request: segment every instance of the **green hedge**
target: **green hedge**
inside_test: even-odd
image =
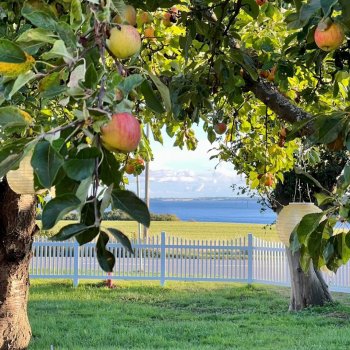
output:
[[[103,220],[118,221],[116,220],[129,221],[133,221],[133,219],[128,215],[120,210],[112,210],[108,212],[105,212],[103,216]],[[179,221],[179,218],[174,214],[159,214],[151,213],[151,220],[154,221]],[[62,219],[65,220],[78,220],[78,214],[76,213],[69,213]],[[37,220],[41,220],[41,213],[37,213]]]

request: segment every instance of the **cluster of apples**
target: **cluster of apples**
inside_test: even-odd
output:
[[[128,158],[128,159],[125,165],[124,169],[127,174],[136,176],[137,175],[141,174],[142,172],[145,168],[145,161],[139,156],[135,158]]]

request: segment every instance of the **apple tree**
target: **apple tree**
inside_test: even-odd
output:
[[[350,27],[350,3],[346,0],[270,0],[225,0],[214,2],[207,0],[130,0],[127,5],[121,0],[9,0],[0,2],[0,179],[0,265],[0,349],[26,349],[31,334],[26,311],[28,288],[28,267],[33,236],[38,230],[34,219],[37,205],[42,205],[42,228],[53,228],[63,215],[71,211],[79,212],[79,222],[62,227],[53,239],[58,240],[74,238],[81,244],[95,240],[99,263],[104,270],[111,271],[115,258],[106,248],[109,237],[113,236],[131,250],[130,241],[118,230],[100,228],[102,213],[110,205],[127,213],[147,227],[151,221],[145,204],[126,188],[124,172],[131,171],[129,165],[131,159],[151,160],[152,153],[143,128],[148,124],[154,139],[162,142],[162,128],[173,138],[175,146],[195,149],[197,142],[192,125],[201,123],[210,141],[222,140],[217,156],[222,160],[234,163],[240,171],[246,174],[252,187],[270,188],[284,179],[283,173],[294,166],[294,156],[301,143],[328,144],[339,147],[348,147],[349,48],[345,36]],[[332,236],[333,213],[339,213],[345,221],[350,215],[347,187],[350,183],[349,166],[346,166],[335,193],[319,194],[320,203],[329,203],[327,222],[321,221],[323,216],[313,216],[301,224],[293,237],[293,248],[302,250],[317,267],[324,265],[334,269],[349,259],[350,243],[347,234]],[[31,191],[17,190],[13,179],[24,179],[23,168],[29,169],[31,176],[25,178]]]

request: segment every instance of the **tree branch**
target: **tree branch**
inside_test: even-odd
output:
[[[289,123],[293,123],[309,119],[313,116],[301,108],[295,105],[287,98],[282,95],[276,88],[273,84],[265,82],[261,80],[255,81],[248,76],[244,76],[246,83],[246,89],[254,93],[255,96],[260,100],[276,114],[281,118]]]

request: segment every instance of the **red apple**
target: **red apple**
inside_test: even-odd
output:
[[[225,123],[221,122],[214,124],[214,129],[217,134],[221,135],[225,133],[227,129],[227,125]]]
[[[126,112],[124,113],[119,113],[112,115],[112,119],[108,123],[101,127],[101,137],[104,147],[112,151],[130,152],[136,150],[141,139],[141,129],[139,121],[131,114]]]
[[[152,15],[150,13],[143,11],[139,16],[139,20],[141,24],[147,24],[152,23],[153,19]]]
[[[273,176],[272,174],[268,172],[269,173],[267,173],[263,176],[264,180],[264,185],[268,187],[269,187],[273,186],[274,182]]]
[[[133,174],[135,171],[135,166],[131,163],[129,162],[125,165],[125,169],[124,167],[126,173],[129,174]]]
[[[144,29],[144,37],[151,40],[155,40],[154,36],[154,32],[155,32],[153,27],[148,27]]]
[[[260,6],[265,5],[263,4],[267,3],[267,0],[256,0],[257,5]]]
[[[332,51],[340,47],[343,42],[345,37],[343,29],[341,25],[337,23],[331,22],[330,18],[320,22],[317,27],[314,34],[314,39],[317,46],[321,49],[325,51]]]

